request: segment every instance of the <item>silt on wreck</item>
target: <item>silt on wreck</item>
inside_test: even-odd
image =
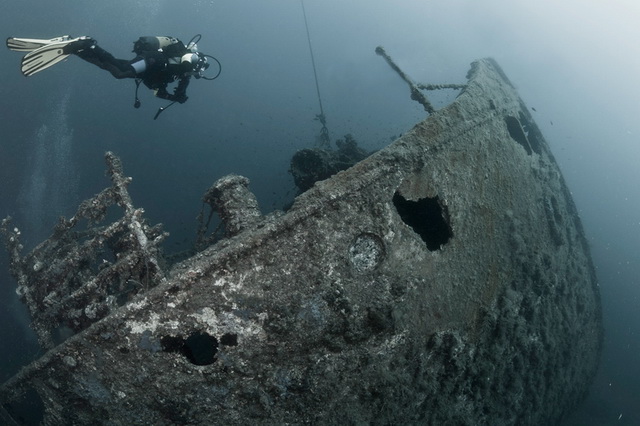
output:
[[[430,115],[394,143],[299,195],[288,212],[262,216],[244,178],[230,175],[215,184],[205,198],[224,220],[228,236],[165,271],[158,245],[164,233],[145,224],[141,209],[133,209],[118,159],[108,154],[114,187],[94,200],[114,202],[124,208],[123,221],[94,232],[93,238],[80,243],[64,240],[76,222],[60,222],[56,241],[25,256],[20,255],[19,231],[3,223],[21,296],[29,306],[39,338],[48,351],[0,388],[6,419],[26,394],[42,401],[45,424],[470,424],[555,424],[584,398],[599,361],[602,333],[599,293],[589,250],[575,206],[550,149],[516,91],[495,62],[488,59],[473,62],[466,86],[452,104]],[[48,270],[38,257],[45,249],[60,253],[75,270],[60,272],[67,294],[62,296],[37,273]],[[82,247],[96,250],[110,241],[115,254],[109,265],[92,275],[80,260]],[[89,202],[78,213],[86,219],[98,221],[105,216]],[[56,342],[52,329],[63,325],[74,335]],[[132,296],[121,301],[113,293],[116,287]],[[126,285],[147,279],[145,286]]]

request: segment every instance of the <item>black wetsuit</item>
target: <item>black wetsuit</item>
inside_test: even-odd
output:
[[[187,101],[186,90],[190,80],[189,72],[193,69],[189,63],[184,64],[180,63],[174,64],[169,61],[170,57],[160,51],[148,51],[142,52],[132,60],[117,59],[111,54],[96,44],[75,53],[79,57],[109,72],[117,79],[132,78],[139,78],[149,88],[155,91],[156,96],[165,99],[182,103]],[[144,61],[146,69],[138,74],[132,65]],[[173,95],[167,92],[167,85],[177,80],[179,84],[175,87]],[[185,53],[173,51],[171,57],[179,57],[188,52],[181,43]]]

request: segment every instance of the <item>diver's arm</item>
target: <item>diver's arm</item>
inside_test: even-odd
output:
[[[175,89],[173,94],[168,93],[166,84],[155,90],[155,96],[160,98],[165,99],[176,102],[182,103],[186,102],[188,98],[186,95],[186,89],[189,84],[190,76],[187,76],[180,78],[179,82]]]
[[[175,101],[182,103],[186,102],[188,98],[186,94],[186,90],[190,82],[190,76],[184,76],[180,78],[180,79],[178,84],[174,90],[173,99]]]

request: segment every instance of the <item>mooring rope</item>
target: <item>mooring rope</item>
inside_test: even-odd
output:
[[[316,87],[320,110],[320,114],[315,117],[318,119],[322,125],[320,137],[321,144],[323,148],[328,148],[330,145],[330,139],[328,129],[326,126],[326,117],[324,113],[318,79],[316,68],[314,55],[310,38],[309,28],[304,4],[304,0],[301,0],[303,14],[306,30],[309,48],[314,75]]]

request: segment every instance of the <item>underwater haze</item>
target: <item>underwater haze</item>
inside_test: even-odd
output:
[[[163,246],[168,253],[189,249],[194,242],[202,195],[215,180],[231,172],[248,177],[264,214],[290,203],[297,192],[288,170],[291,157],[297,150],[314,146],[320,132],[319,107],[301,0],[116,0],[96,2],[20,0],[4,2],[0,22],[5,37],[50,38],[66,34],[90,36],[117,58],[132,59],[132,42],[144,35],[171,35],[185,42],[200,33],[199,50],[220,60],[223,74],[215,81],[191,80],[186,104],[176,104],[153,120],[157,109],[168,104],[140,86],[141,108],[133,108],[135,87],[133,80],[115,80],[110,74],[74,56],[27,79],[20,72],[21,53],[0,49],[0,70],[4,84],[0,86],[0,216],[12,216],[29,250],[49,235],[59,216],[71,217],[80,202],[108,186],[103,152],[112,151],[122,158],[125,174],[134,178],[129,188],[136,207],[143,207],[150,224],[161,223],[171,235]],[[520,93],[547,140],[572,193],[590,243],[602,296],[605,339],[600,369],[584,403],[566,425],[640,425],[640,226],[640,84],[640,3],[634,0],[575,0],[526,2],[507,0],[308,0],[304,1],[324,112],[332,141],[349,133],[367,150],[380,149],[427,117],[422,106],[411,100],[408,87],[373,50],[380,44],[413,80],[423,83],[462,83],[473,59],[494,57]],[[0,251],[0,382],[40,355],[25,309],[17,299],[6,252]],[[455,99],[456,91],[429,92],[434,107],[440,108]]]

